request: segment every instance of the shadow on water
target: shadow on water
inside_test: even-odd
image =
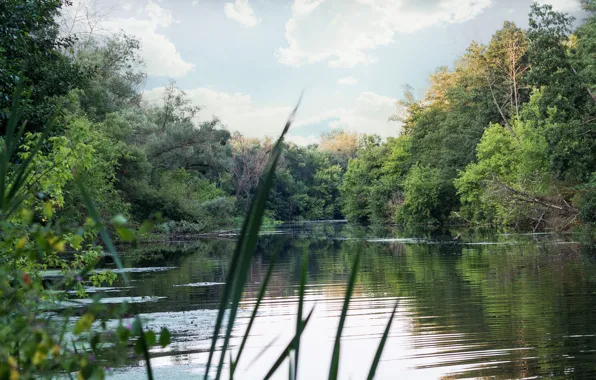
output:
[[[246,350],[247,361],[240,363],[241,378],[259,378],[290,338],[295,325],[301,254],[306,250],[309,256],[306,310],[316,305],[312,321],[305,332],[300,372],[303,378],[317,378],[329,369],[318,367],[331,355],[332,343],[352,260],[358,247],[364,243],[360,272],[343,337],[341,378],[363,378],[396,298],[401,301],[376,378],[451,378],[487,377],[504,379],[544,376],[596,378],[596,325],[593,321],[593,312],[596,308],[596,265],[594,244],[576,242],[574,235],[525,234],[511,235],[479,230],[402,231],[389,227],[364,228],[340,223],[305,223],[268,228],[261,237],[257,255],[250,272],[233,343],[243,334],[257,292],[275,249],[281,249],[281,254]],[[149,245],[123,254],[125,266],[131,268],[132,288],[93,289],[120,303],[127,296],[137,302],[137,309],[153,328],[167,326],[174,334],[173,344],[165,351],[155,350],[154,370],[157,377],[185,378],[199,375],[204,364],[215,317],[234,243],[227,240],[201,240],[176,244]],[[143,373],[142,362],[112,371],[113,378],[132,378]]]

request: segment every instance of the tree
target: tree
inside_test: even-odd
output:
[[[271,147],[271,143],[268,139],[262,143],[255,139],[249,139],[244,137],[238,133],[234,133],[231,141],[232,149],[232,158],[233,162],[232,169],[232,180],[235,196],[239,198],[248,199],[257,185],[260,177],[266,165]]]
[[[518,139],[514,135],[494,124],[486,130],[478,148],[478,162],[470,164],[455,183],[461,197],[466,216],[476,220],[486,220],[518,227],[530,226],[536,230],[552,220],[551,227],[560,227],[552,223],[569,223],[577,217],[577,208],[571,205],[568,198],[561,195],[560,188],[554,179],[549,167],[549,153],[547,135],[549,126],[557,116],[553,114],[551,119],[542,119],[539,109],[542,95],[541,91],[536,91],[528,104],[523,107],[519,118],[514,121],[513,128]]]
[[[63,4],[61,0],[47,0],[33,1],[7,0],[0,3],[0,69],[0,129],[3,134],[12,100],[19,80],[29,92],[21,107],[24,119],[28,120],[27,128],[31,131],[39,130],[57,110],[56,97],[64,96],[72,89],[83,83],[87,77],[79,67],[61,54],[61,50],[71,46],[74,41],[69,37],[59,37],[59,25],[55,21]]]
[[[138,40],[124,34],[118,34],[105,38],[95,37],[89,38],[83,43],[77,41],[73,59],[85,72],[90,73],[91,77],[85,84],[80,86],[83,92],[80,98],[81,105],[91,119],[95,121],[102,121],[111,113],[130,107],[139,107],[141,100],[141,91],[146,77],[143,62],[139,55],[140,44]]]
[[[341,219],[343,216],[341,211],[340,196],[340,186],[344,172],[341,166],[336,164],[329,166],[324,165],[319,168],[314,177],[314,183],[310,190],[311,197],[316,200],[320,200],[320,204],[317,208],[321,212],[313,219]]]
[[[427,167],[417,164],[412,167],[407,176],[403,184],[405,201],[398,211],[397,216],[397,222],[407,224],[432,224],[442,220],[445,216],[441,214],[441,210],[440,206],[442,195],[442,183],[439,169]]]
[[[358,148],[360,137],[357,133],[338,130],[336,130],[321,136],[321,141],[318,146],[319,151],[332,153],[331,154],[340,160],[339,164],[345,167],[349,159],[355,157]]]
[[[388,153],[387,144],[382,144],[379,136],[363,136],[360,141],[357,158],[350,160],[340,188],[341,199],[342,203],[342,212],[348,220],[360,222],[380,222],[373,219],[372,212],[370,205],[372,188],[382,175],[383,159]]]
[[[525,33],[513,23],[509,22],[505,22],[502,28],[495,33],[484,55],[487,63],[487,71],[486,75],[487,79],[495,105],[499,110],[502,116],[504,124],[507,124],[511,114],[518,115],[521,103],[526,100],[524,95],[528,93],[523,89],[523,77],[529,69],[529,65],[527,57],[528,44]]]

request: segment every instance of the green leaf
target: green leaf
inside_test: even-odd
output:
[[[113,217],[112,222],[114,225],[118,226],[122,226],[126,224],[127,223],[127,219],[122,215],[120,214]]]
[[[154,224],[152,221],[146,220],[148,221],[143,222],[138,230],[139,234],[144,234],[154,229]]]
[[[165,347],[169,345],[171,342],[171,334],[168,329],[164,327],[161,331],[160,333],[159,340],[159,344],[162,346],[160,347]]]
[[[134,349],[135,353],[139,355],[143,353],[144,351],[144,342],[142,337],[139,337],[136,341],[134,347]]]
[[[124,227],[117,227],[116,230],[118,234],[124,241],[128,241],[129,242],[135,240],[135,237],[134,233],[130,230]]]
[[[145,340],[148,347],[155,345],[156,341],[156,335],[152,330],[148,330],[148,331],[144,333]]]
[[[117,329],[117,335],[120,342],[127,342],[130,337],[130,330],[123,326],[119,326]]]
[[[132,324],[131,332],[133,336],[140,336],[142,332],[142,327],[139,319],[137,318],[136,317]]]
[[[91,339],[90,344],[92,350],[96,352],[97,346],[100,342],[100,338],[98,334],[94,334]]]

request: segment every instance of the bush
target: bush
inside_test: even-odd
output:
[[[183,221],[169,221],[160,225],[158,231],[166,234],[177,235],[195,235],[200,234],[205,232],[206,225],[203,223],[198,223],[190,222],[182,220]]]
[[[443,191],[444,184],[441,181],[439,169],[431,168],[427,166],[422,166],[417,164],[409,172],[404,183],[404,188],[405,200],[402,206],[398,209],[397,216],[397,222],[407,224],[430,224],[437,223],[439,218],[441,199],[440,195]]]
[[[581,191],[581,195],[579,201],[579,218],[583,223],[596,224],[596,172],[592,179],[589,183],[582,187]]]

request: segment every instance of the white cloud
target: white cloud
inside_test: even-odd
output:
[[[193,103],[203,107],[199,113],[199,121],[211,121],[213,117],[217,117],[231,131],[238,131],[248,137],[277,137],[281,132],[292,109],[290,106],[271,106],[255,104],[248,94],[219,92],[208,88],[197,88],[188,90],[184,90]],[[159,87],[145,92],[144,99],[153,102],[160,102],[165,88]]]
[[[376,94],[372,92],[362,92],[358,98],[354,107],[347,110],[343,109],[336,113],[338,118],[328,124],[333,128],[339,128],[355,132],[371,134],[377,134],[383,137],[396,136],[401,132],[401,124],[389,121],[390,117],[395,114],[397,110],[396,105],[397,99],[392,98]]]
[[[159,4],[149,1],[144,8],[141,9],[135,17],[121,18],[111,18],[106,20],[103,24],[103,28],[110,33],[120,30],[137,38],[141,44],[141,54],[146,64],[148,74],[152,76],[163,76],[175,78],[183,77],[193,69],[194,65],[184,60],[181,56],[173,42],[167,37],[161,33],[159,29],[168,27],[175,22],[172,13],[168,10],[162,8]]]
[[[238,131],[248,137],[262,138],[266,136],[277,137],[282,130],[292,109],[292,106],[276,106],[255,104],[248,94],[219,92],[209,88],[195,88],[184,90],[193,103],[203,107],[199,113],[199,121],[208,121],[216,117],[231,131]],[[401,129],[401,124],[396,122],[390,122],[389,118],[397,111],[395,99],[370,92],[362,92],[349,108],[339,108],[326,111],[310,118],[298,117],[290,130],[287,139],[299,145],[306,145],[318,142],[318,136],[310,135],[306,137],[295,134],[301,127],[314,124],[326,123],[332,128],[336,128],[368,134],[377,134],[383,137],[397,136]],[[145,92],[144,99],[152,103],[161,104],[164,87],[159,87]]]
[[[555,11],[564,12],[579,12],[582,8],[579,0],[535,0],[540,4],[548,4],[552,5]]]
[[[351,76],[347,76],[347,77],[340,78],[337,83],[341,85],[345,85],[352,86],[358,84],[358,80],[355,78]]]
[[[370,134],[377,134],[383,137],[397,136],[401,131],[401,123],[393,121],[389,121],[389,118],[397,112],[404,112],[397,108],[397,99],[384,96],[369,91],[361,93],[351,108],[341,108],[330,110],[311,118],[297,121],[296,127],[312,124],[316,124],[327,121],[330,128],[338,128],[354,132]]]
[[[248,0],[235,0],[235,3],[224,3],[224,12],[227,17],[240,23],[246,27],[252,27],[258,24],[259,20],[257,20],[253,10],[248,3]]]
[[[286,38],[289,46],[277,50],[278,60],[283,64],[297,66],[310,63],[327,62],[328,66],[347,68],[362,64],[373,63],[377,59],[370,53],[374,48],[390,44],[396,33],[411,33],[429,27],[465,22],[472,19],[492,4],[492,0],[436,0],[430,1],[404,0],[294,0],[291,17],[286,24]]]
[[[311,144],[316,144],[320,142],[320,138],[313,135],[310,135],[305,137],[303,136],[294,135],[290,134],[286,135],[285,140],[300,146],[307,146]]]

